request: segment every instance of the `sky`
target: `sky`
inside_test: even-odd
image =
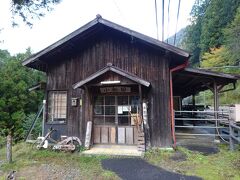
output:
[[[0,49],[6,49],[13,55],[24,51],[30,46],[34,54],[74,31],[95,18],[97,14],[100,14],[103,18],[111,21],[136,31],[157,39],[157,33],[155,13],[155,0],[62,0],[62,2],[54,7],[54,10],[46,14],[43,18],[34,20],[34,24],[32,28],[28,27],[24,23],[20,23],[18,27],[11,27],[11,0],[0,0],[0,29],[2,29],[0,33]],[[178,0],[171,0],[170,7],[169,26],[168,23],[168,0],[165,0],[165,9],[164,13],[165,18],[164,39],[174,34],[176,29],[177,10]],[[177,29],[177,31],[189,24],[189,14],[195,0],[181,0],[180,12]],[[161,23],[162,15],[162,0],[157,0],[159,39],[162,40],[162,21]]]

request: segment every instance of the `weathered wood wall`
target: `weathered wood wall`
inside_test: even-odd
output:
[[[148,103],[149,107],[148,112],[150,129],[151,145],[154,146],[171,146],[172,142],[171,138],[169,100],[169,61],[159,52],[147,46],[132,41],[131,39],[112,34],[113,35],[103,35],[99,36],[83,47],[77,48],[62,59],[60,57],[56,57],[55,63],[48,66],[47,90],[68,90],[68,96],[67,124],[65,126],[67,135],[74,135],[79,136],[83,141],[85,136],[85,130],[88,120],[91,120],[92,114],[92,107],[85,90],[73,90],[72,85],[94,73],[108,64],[106,63],[111,63],[115,66],[138,76],[143,79],[148,80],[151,84],[151,88],[147,96]],[[83,107],[71,107],[71,97],[82,97],[83,101]]]

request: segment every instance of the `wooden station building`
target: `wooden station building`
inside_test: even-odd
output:
[[[22,65],[47,73],[46,91],[45,134],[50,127],[52,127],[57,130],[57,135],[78,136],[83,142],[85,141],[87,122],[92,121],[91,145],[98,144],[138,145],[144,142],[144,148],[151,147],[171,147],[175,142],[173,126],[174,126],[173,111],[173,96],[184,97],[195,94],[202,90],[212,89],[215,95],[215,108],[217,108],[218,102],[218,92],[226,85],[230,83],[235,84],[238,78],[231,75],[200,70],[198,69],[186,68],[190,55],[189,53],[183,50],[134,31],[104,19],[98,15],[95,19],[53,44],[25,60]],[[139,142],[141,138],[143,142]]]

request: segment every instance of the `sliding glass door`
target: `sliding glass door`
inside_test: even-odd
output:
[[[94,133],[94,143],[109,144],[127,144],[131,145],[133,144],[137,144],[137,130],[136,126],[137,124],[136,119],[139,115],[139,96],[127,95],[123,95],[115,96],[112,95],[108,96],[95,96],[94,99],[93,113]]]

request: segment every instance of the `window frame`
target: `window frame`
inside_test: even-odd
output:
[[[46,123],[49,124],[67,124],[68,110],[68,91],[66,90],[48,90],[47,93],[47,99],[46,114]],[[49,107],[51,102],[50,101],[50,93],[59,93],[57,92],[64,93],[62,92],[66,93],[66,111],[65,118],[57,118],[54,120],[50,119],[49,116]]]
[[[94,125],[114,126],[120,126],[118,127],[125,126],[132,126],[131,119],[131,114],[119,114],[118,111],[118,107],[122,106],[135,106],[135,104],[132,104],[131,99],[131,98],[135,96],[138,97],[138,102],[136,105],[139,112],[140,100],[140,96],[137,94],[120,94],[116,95],[112,94],[106,95],[98,95],[100,94],[96,95],[92,98],[96,98],[100,97],[103,98],[103,104],[95,104],[95,102],[93,102],[93,121]],[[116,113],[107,115],[106,112],[106,108],[108,108],[109,107],[114,107]],[[114,104],[110,103],[111,104],[106,104],[106,96],[108,99],[111,95],[112,96],[116,99],[114,99]],[[125,98],[127,97],[127,103],[118,103],[118,98],[121,97],[121,96]],[[106,123],[106,118],[113,118],[114,116],[114,124],[110,124]],[[96,114],[95,112],[95,108],[97,107],[101,107],[102,109],[102,114]],[[128,119],[128,123],[126,124],[120,123],[120,118],[125,118],[127,117]],[[100,121],[102,117],[102,123],[100,123],[97,121],[95,120],[100,119]]]

